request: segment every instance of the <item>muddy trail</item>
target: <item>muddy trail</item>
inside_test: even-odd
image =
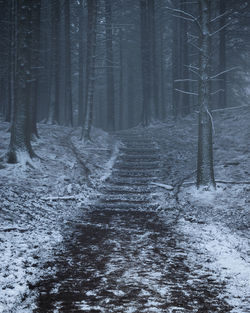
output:
[[[56,269],[56,274],[52,277],[46,277],[35,286],[38,291],[37,307],[33,312],[37,313],[56,312],[113,312],[129,313],[136,312],[229,312],[231,309],[223,299],[224,287],[223,282],[214,281],[212,274],[202,269],[202,265],[188,262],[188,257],[190,246],[187,241],[186,249],[182,242],[188,239],[175,231],[174,225],[170,226],[158,215],[155,207],[152,203],[151,195],[154,188],[150,183],[159,177],[160,160],[158,148],[151,139],[135,133],[131,138],[131,134],[120,136],[124,144],[113,170],[112,174],[101,191],[101,197],[89,213],[84,215],[79,223],[73,224],[69,232],[65,233],[64,246],[56,255],[56,263],[50,265]]]

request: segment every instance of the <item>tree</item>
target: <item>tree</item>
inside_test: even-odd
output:
[[[113,57],[113,46],[112,23],[112,13],[111,0],[105,0],[105,18],[106,22],[105,26],[106,30],[106,62],[107,84],[107,123],[108,121],[107,129],[111,131],[115,131],[115,119],[114,86],[114,77],[113,68],[114,64]]]
[[[83,0],[80,0],[79,3],[79,54],[79,72],[78,93],[78,124],[82,126],[83,121],[84,103],[84,91],[83,93],[84,87],[84,37],[84,28],[83,11],[84,7],[83,4]]]
[[[150,42],[147,37],[150,32],[149,15],[149,0],[140,0],[141,27],[141,55],[142,77],[142,101],[143,105],[142,112],[142,125],[146,127],[149,123],[150,115],[150,108],[152,101],[151,79],[152,75],[151,70],[151,51]]]
[[[220,89],[221,91],[219,95],[219,104],[221,108],[225,108],[227,105],[227,86],[226,79],[227,81],[226,64],[226,31],[224,27],[226,24],[226,14],[225,16],[226,10],[226,0],[220,0],[219,15],[221,16],[220,21],[220,28],[221,30],[219,36],[220,43],[219,44],[219,71],[221,72],[225,72],[221,75],[220,80]]]
[[[8,154],[8,162],[13,163],[20,161],[25,162],[34,156],[30,141],[31,141],[31,117],[30,94],[31,70],[30,66],[31,62],[31,25],[32,0],[18,0],[16,4],[17,6],[17,41],[16,45],[17,49],[16,52],[17,54],[16,61],[17,59],[15,80],[16,96],[14,99],[14,105],[12,119],[11,136]]]
[[[210,68],[211,43],[210,36],[211,38],[210,23],[210,10],[211,0],[199,0],[200,12],[200,46],[199,69],[199,89],[198,93],[199,113],[199,123],[198,146],[197,175],[197,187],[207,186],[208,188],[215,187],[213,164],[212,119],[211,113],[209,112],[211,99]]]
[[[88,15],[87,30],[87,51],[86,74],[86,106],[84,120],[84,124],[82,130],[82,138],[86,141],[90,140],[90,133],[92,125],[93,113],[93,106],[95,74],[95,63],[96,55],[95,57],[96,45],[96,38],[97,16],[97,0],[87,0]]]
[[[31,88],[31,100],[30,98],[31,106],[30,108],[31,112],[31,130],[32,134],[38,137],[37,122],[37,116],[38,96],[39,78],[40,56],[40,18],[41,4],[41,0],[36,0],[32,5],[32,18],[31,22],[32,32],[31,58],[31,71],[32,75]]]
[[[73,125],[73,114],[72,95],[72,90],[71,69],[71,50],[70,29],[70,1],[66,0],[64,0],[64,25],[65,47],[65,119],[66,125]]]

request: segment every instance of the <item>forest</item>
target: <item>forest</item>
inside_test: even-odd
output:
[[[163,312],[170,313],[221,312],[244,313],[249,312],[250,282],[250,145],[250,0],[0,0],[0,268],[0,313],[93,312],[122,313]]]

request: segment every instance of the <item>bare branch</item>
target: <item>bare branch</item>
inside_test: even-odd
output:
[[[175,88],[175,90],[184,94],[193,95],[198,96],[198,94],[193,92],[190,92],[182,90]]]
[[[187,81],[196,82],[199,80],[189,79],[176,79],[178,80],[174,80],[174,82],[184,82]]]
[[[215,134],[215,130],[214,125],[213,118],[211,114],[208,109],[206,110],[208,115],[209,115],[211,121],[213,133]]]
[[[211,95],[215,95],[221,92],[225,92],[225,90],[221,89],[220,89],[216,91],[211,93]]]
[[[185,20],[194,22],[194,20],[190,18],[185,17],[173,14],[171,14],[171,16],[183,19]]]
[[[231,20],[230,22],[226,24],[220,28],[216,31],[212,33],[210,33],[211,38],[213,36],[224,29],[225,28],[231,24]]]
[[[218,112],[223,111],[236,109],[250,107],[249,105],[245,105],[241,106],[238,106],[226,108],[220,109],[215,109],[211,111],[213,112]]]
[[[211,20],[210,21],[211,23],[214,22],[219,19],[223,17],[229,13],[229,11],[225,11],[225,12],[217,16]]]
[[[197,23],[197,24],[201,30],[201,26],[197,18],[191,14],[185,11],[178,9],[171,8],[169,7],[164,7],[167,9],[175,12],[180,13],[187,16],[188,17],[194,22]]]
[[[215,75],[210,77],[210,79],[213,79],[218,77],[226,73],[236,69],[239,69],[239,66],[235,67],[234,67],[227,70],[221,72]]]

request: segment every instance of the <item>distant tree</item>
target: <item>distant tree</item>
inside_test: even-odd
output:
[[[60,81],[61,83],[60,71],[61,63],[60,63],[62,51],[61,53],[61,49],[60,39],[61,19],[61,6],[60,1],[56,0],[53,7],[52,8],[53,12],[52,16],[54,16],[53,23],[55,37],[54,40],[54,44],[55,46],[53,51],[54,57],[55,74],[54,77],[54,99],[53,118],[53,122],[58,124],[61,122],[60,105],[60,100],[61,86]]]
[[[147,34],[150,34],[149,11],[149,0],[140,0],[140,4],[141,26],[141,54],[142,76],[142,125],[146,127],[149,123],[151,111],[150,113],[150,107],[152,103],[152,99],[151,80],[152,76],[151,69],[151,48],[150,41]]]
[[[84,109],[84,19],[83,15],[84,7],[84,0],[80,0],[79,3],[79,71],[78,92],[78,125],[82,125],[84,118],[83,119]]]
[[[106,36],[106,63],[107,83],[106,85],[107,87],[107,128],[110,132],[115,130],[115,107],[114,80],[114,75],[113,68],[114,64],[113,49],[113,45],[112,22],[112,7],[111,5],[112,1],[110,0],[105,0],[105,18],[106,24],[105,22]]]
[[[97,29],[96,31],[97,23],[97,0],[87,0],[88,15],[87,30],[87,51],[86,74],[86,107],[84,117],[84,124],[82,130],[82,138],[86,141],[90,140],[90,134],[92,125],[93,117],[93,104],[95,76],[95,66],[96,54],[95,56],[96,48],[96,37]]]
[[[11,137],[8,155],[8,162],[13,163],[20,161],[26,161],[34,156],[30,141],[31,141],[31,109],[30,98],[31,76],[31,67],[30,69],[31,61],[31,39],[32,35],[31,26],[32,8],[33,0],[19,0],[16,2],[17,8],[17,22],[16,27],[18,27],[17,35],[16,50],[17,57],[15,81],[16,96],[14,100],[14,105],[12,117]]]
[[[41,0],[38,0],[33,2],[31,9],[32,9],[32,16],[31,25],[32,33],[31,56],[31,71],[32,75],[31,88],[31,100],[30,98],[31,106],[31,130],[32,134],[38,137],[37,122],[37,118],[38,96],[39,81],[40,55],[40,20],[41,4]]]
[[[220,87],[221,92],[219,94],[219,107],[223,108],[227,107],[227,80],[226,65],[227,67],[226,60],[227,55],[226,50],[226,30],[224,27],[226,24],[226,14],[227,5],[226,0],[220,0],[219,5],[219,15],[221,16],[220,21],[220,28],[221,30],[219,34],[219,70],[220,72],[224,72],[220,77],[219,85]]]
[[[64,0],[64,20],[65,52],[65,121],[66,125],[73,125],[73,114],[72,93],[72,83],[71,70],[72,72],[71,63],[71,49],[70,22],[70,1],[68,0]]]

